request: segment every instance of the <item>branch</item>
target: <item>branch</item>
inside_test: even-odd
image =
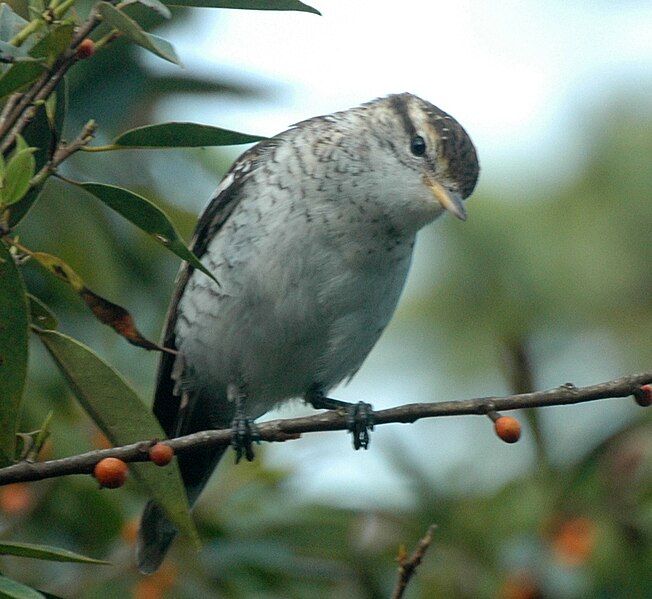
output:
[[[0,125],[0,152],[5,152],[13,143],[17,134],[20,134],[36,114],[36,103],[47,99],[70,68],[77,60],[75,51],[78,45],[99,25],[101,18],[98,9],[94,8],[87,19],[76,32],[68,48],[51,67],[45,71],[15,103]]]
[[[95,121],[91,120],[86,123],[78,137],[69,143],[60,142],[52,157],[30,181],[30,188],[35,188],[42,184],[50,175],[54,173],[59,165],[73,154],[81,149],[92,140],[96,130],[96,126]]]
[[[652,384],[652,372],[627,376],[607,382],[580,388],[569,383],[550,390],[499,397],[486,397],[455,401],[409,404],[373,412],[374,425],[393,423],[411,423],[422,418],[462,415],[488,415],[496,412],[528,408],[567,405],[611,398],[635,396],[640,405],[650,405],[642,387]],[[98,462],[107,457],[115,457],[127,462],[141,462],[149,460],[148,450],[156,440],[145,440],[137,443],[104,450],[98,450],[65,458],[37,463],[23,462],[0,469],[0,486],[15,482],[32,481],[67,475],[91,473]],[[342,410],[331,410],[313,416],[276,420],[260,423],[257,427],[261,441],[278,442],[299,438],[302,433],[341,430],[348,430],[347,416]],[[203,431],[165,441],[177,453],[213,446],[229,447],[232,439],[232,429]]]
[[[399,561],[398,575],[398,579],[394,590],[391,599],[402,599],[407,586],[432,542],[437,525],[431,525],[424,536],[420,540],[412,555],[408,559],[404,546],[399,549],[398,563]]]

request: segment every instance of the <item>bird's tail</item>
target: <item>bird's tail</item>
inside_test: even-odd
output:
[[[151,574],[158,569],[178,531],[170,521],[161,507],[155,502],[150,499],[145,508],[141,520],[136,549],[136,557],[139,570],[144,574]],[[179,465],[188,496],[189,503],[192,507],[203,489],[220,459],[226,450],[223,446],[195,451],[179,455]]]

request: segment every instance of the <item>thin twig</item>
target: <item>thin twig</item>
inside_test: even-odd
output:
[[[432,543],[435,531],[437,527],[433,524],[428,529],[426,533],[420,540],[411,556],[408,558],[402,546],[398,557],[399,564],[398,571],[398,579],[392,595],[392,599],[401,599],[409,583],[417,568],[421,563],[426,552]]]
[[[611,398],[632,396],[641,392],[641,387],[652,383],[652,372],[627,376],[600,384],[579,388],[570,383],[550,390],[499,397],[487,397],[455,401],[409,404],[373,412],[374,425],[393,423],[411,423],[422,418],[463,415],[486,415],[493,411],[504,411],[527,408],[566,405]],[[128,445],[104,450],[98,450],[65,458],[37,463],[22,462],[0,469],[0,486],[14,482],[31,481],[67,475],[90,473],[99,461],[107,457],[115,457],[127,462],[140,462],[149,460],[147,450],[154,440],[145,440]],[[347,414],[339,410],[331,410],[313,416],[264,422],[257,426],[260,441],[279,442],[298,438],[302,433],[341,430],[348,430]],[[234,432],[230,429],[203,431],[165,441],[177,453],[208,447],[226,447],[231,444]]]
[[[91,120],[86,123],[78,136],[71,143],[59,143],[59,144],[52,157],[30,181],[30,187],[37,187],[43,183],[46,178],[55,172],[58,166],[73,154],[81,149],[92,140],[96,130],[96,126],[95,121]]]
[[[77,47],[100,23],[101,17],[97,8],[91,11],[89,18],[77,30],[68,48],[51,67],[40,76],[22,96],[6,117],[5,121],[0,127],[0,152],[4,153],[13,143],[17,134],[20,134],[36,114],[36,104],[42,100],[46,100],[70,68],[77,60],[75,52]]]

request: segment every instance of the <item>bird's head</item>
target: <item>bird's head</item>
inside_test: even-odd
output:
[[[434,219],[446,209],[461,220],[466,220],[466,211],[463,202],[474,191],[479,173],[479,165],[474,145],[464,128],[452,117],[435,106],[412,94],[404,93],[379,99],[367,105],[375,112],[390,146],[390,156],[399,163],[394,171],[396,176],[394,184],[408,203],[402,207],[414,215],[415,224],[420,226]]]

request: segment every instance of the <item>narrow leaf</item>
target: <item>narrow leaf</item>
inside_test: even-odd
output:
[[[124,13],[107,2],[101,2],[99,5],[100,12],[105,22],[122,32],[134,42],[138,45],[146,49],[164,59],[176,64],[180,64],[179,60],[171,44],[165,40],[154,35],[146,32],[141,28],[139,24]]]
[[[45,106],[39,105],[36,114],[23,133],[29,146],[38,148],[34,155],[36,160],[36,170],[41,169],[49,159],[55,148],[63,128],[66,106],[66,88],[64,79],[57,88],[57,95],[58,99],[57,106],[56,125],[57,129],[56,134],[52,129],[48,119]],[[7,210],[9,226],[13,227],[24,218],[39,197],[43,188],[43,184],[29,189],[28,193],[19,201],[14,204]]]
[[[262,10],[291,11],[302,11],[320,15],[321,13],[316,9],[297,0],[166,0],[166,4],[173,6],[200,7],[215,8],[245,9]]]
[[[0,541],[0,555],[10,555],[24,557],[34,558],[43,560],[65,562],[89,563],[107,565],[109,562],[92,558],[72,552],[66,549],[44,545],[4,541]]]
[[[136,327],[134,319],[127,310],[95,293],[87,287],[81,277],[66,263],[58,257],[42,252],[32,252],[31,257],[53,274],[71,286],[91,310],[97,319],[110,327],[132,344],[150,350],[166,351],[160,346],[144,337]],[[41,328],[55,328],[47,326]]]
[[[50,30],[46,35],[33,46],[29,53],[33,57],[47,57],[50,64],[69,46],[73,36],[74,26],[72,22],[65,22],[55,28]]]
[[[0,575],[0,597],[11,599],[45,599],[44,595],[28,586],[11,579],[4,576]]]
[[[14,65],[0,77],[0,99],[18,90],[24,86],[30,83],[38,78],[45,68],[40,62],[19,62]]]
[[[186,246],[165,213],[147,199],[126,189],[106,184],[87,182],[79,185],[142,230],[150,235],[157,241],[169,249],[179,257],[203,272],[219,285],[219,283],[192,252]]]
[[[34,175],[36,166],[34,155],[35,148],[26,148],[15,153],[6,165],[5,179],[2,191],[2,198],[0,203],[4,206],[8,206],[15,203],[23,198],[29,189],[31,179]]]
[[[58,322],[48,306],[35,296],[27,294],[29,300],[30,314],[30,320],[32,324],[42,329],[52,330],[57,328]]]
[[[211,126],[187,122],[171,122],[140,127],[124,132],[113,141],[115,145],[127,147],[187,147],[220,146],[244,144],[262,141],[263,137],[246,134]]]
[[[165,435],[154,415],[146,408],[135,392],[122,376],[87,347],[72,338],[55,331],[38,330],[37,333],[67,381],[82,406],[115,447],[149,439],[164,439]],[[131,469],[148,490],[153,499],[160,504],[177,527],[196,541],[198,536],[190,516],[188,502],[176,460],[166,468],[153,468],[147,463],[135,463],[130,465]]]
[[[13,461],[15,449],[15,438],[27,369],[28,353],[28,307],[25,287],[12,255],[4,244],[0,241],[0,463],[8,464]]]

